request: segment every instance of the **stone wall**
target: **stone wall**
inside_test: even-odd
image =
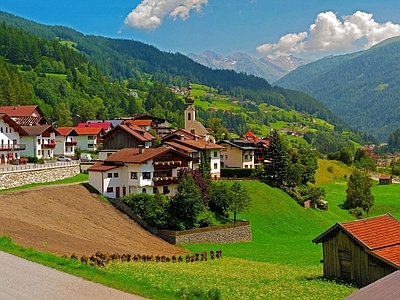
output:
[[[167,231],[159,230],[158,234],[166,240],[168,236],[168,242],[175,244],[185,244],[208,243],[227,243],[238,242],[251,241],[252,239],[251,227],[248,221],[243,222],[239,221],[234,225],[227,225],[202,228],[192,230],[178,231],[177,232],[171,231]]]
[[[204,228],[200,228],[191,230],[177,231],[159,230],[155,228],[148,226],[148,224],[137,215],[132,212],[131,209],[120,200],[112,198],[108,198],[111,204],[119,210],[124,213],[137,222],[146,230],[172,244],[185,243],[195,244],[196,243],[227,243],[236,242],[251,241],[252,239],[251,227],[249,221],[242,221],[238,220],[235,225],[231,224]]]
[[[79,164],[75,165],[70,165],[37,169],[21,170],[4,173],[0,173],[0,189],[5,189],[24,185],[34,183],[42,183],[55,181],[72,177],[80,173],[80,169]]]

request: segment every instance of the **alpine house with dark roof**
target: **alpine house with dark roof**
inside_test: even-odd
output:
[[[111,198],[119,198],[127,194],[132,194],[146,193],[153,194],[157,192],[171,196],[175,196],[178,179],[178,172],[180,168],[191,167],[192,158],[184,154],[169,148],[125,148],[118,151],[108,157],[104,161],[96,163],[88,169],[89,177],[89,184],[95,188],[102,194]]]

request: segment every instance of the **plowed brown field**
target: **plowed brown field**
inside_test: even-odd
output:
[[[159,255],[165,255],[169,256],[186,253],[184,249],[172,245],[155,236],[143,229],[136,223],[94,194],[92,194],[80,184],[74,185],[46,186],[21,191],[0,193],[0,235],[8,235],[15,243],[41,251],[61,255],[69,255],[73,253],[90,256],[99,250],[103,252],[116,253]]]

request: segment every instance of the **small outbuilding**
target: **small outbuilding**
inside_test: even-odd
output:
[[[387,176],[383,175],[379,177],[379,185],[387,185],[392,184],[392,176]]]
[[[358,284],[364,286],[400,269],[400,222],[389,214],[379,216],[341,223],[337,223],[312,241],[317,244],[322,243],[323,247],[323,271],[324,277],[335,277],[353,281]]]

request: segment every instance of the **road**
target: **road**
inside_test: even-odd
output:
[[[130,294],[114,289],[65,273],[56,270],[0,251],[0,300],[93,300],[107,300],[111,299],[126,300],[146,300],[144,298]]]

